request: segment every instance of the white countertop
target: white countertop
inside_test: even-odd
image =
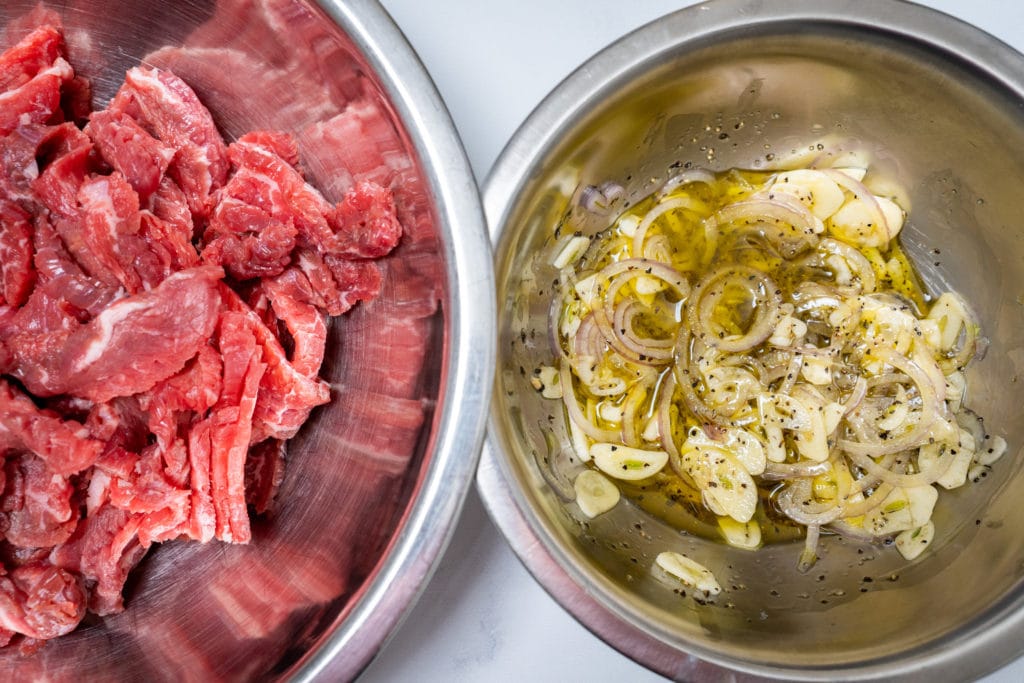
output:
[[[665,680],[629,660],[591,634],[550,598],[524,569],[488,518],[475,491],[470,494],[451,544],[434,577],[400,629],[360,679],[360,683],[389,683],[395,681],[533,681],[660,681]],[[501,149],[524,118],[557,83],[591,55],[630,30],[668,12],[693,3],[680,0],[382,0],[428,68],[450,110],[478,179],[482,182]],[[958,16],[1024,51],[1024,3],[1008,0],[928,0],[922,3]],[[987,683],[1009,683],[1024,680],[1023,658],[983,680]]]

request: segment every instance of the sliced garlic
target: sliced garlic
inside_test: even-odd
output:
[[[757,506],[758,498],[756,486],[750,474],[733,454],[725,448],[703,445],[694,445],[687,441],[683,446],[680,453],[680,466],[701,491],[705,505],[718,515],[731,517],[739,522],[746,523],[752,518]]]
[[[797,427],[793,429],[794,433],[793,439],[797,447],[797,451],[800,456],[819,462],[827,461],[829,454],[827,439],[829,432],[826,426],[824,405],[826,401],[819,391],[811,385],[799,384],[793,388],[790,400],[803,408],[806,412],[806,422],[807,426],[803,428]]]
[[[761,546],[762,540],[761,528],[757,521],[751,520],[745,523],[741,523],[730,517],[718,517],[718,525],[724,539],[730,546],[750,550],[756,550]]]
[[[592,309],[597,301],[599,296],[599,290],[596,275],[590,275],[577,281],[573,287],[578,297],[587,307]]]
[[[821,171],[806,169],[799,169],[779,174],[769,191],[773,193],[784,193],[796,198],[808,208],[814,216],[823,220],[835,213],[845,201],[845,196],[839,185]]]
[[[552,261],[552,265],[556,268],[560,270],[576,262],[590,246],[590,238],[579,236],[574,236],[567,241],[565,245],[555,256]]]
[[[709,595],[718,595],[722,589],[712,572],[701,564],[680,553],[666,551],[659,554],[655,559],[656,565],[670,575],[678,579],[688,586],[700,590]]]
[[[660,426],[657,416],[653,416],[646,424],[641,435],[644,440],[648,442],[657,442],[660,438]]]
[[[618,487],[601,473],[591,470],[584,470],[575,478],[574,485],[577,505],[587,518],[593,518],[610,510],[619,502],[621,495]]]
[[[549,399],[562,399],[562,391],[559,370],[551,366],[541,366],[538,370],[531,378],[531,384],[536,390],[540,391],[543,397]]]
[[[902,229],[906,215],[902,208],[890,199],[876,196],[876,201],[879,205],[886,220],[888,230],[889,240],[894,239]]]
[[[934,482],[948,489],[956,488],[966,483],[968,472],[972,463],[974,451],[955,444],[937,442],[923,445],[918,452],[918,466],[920,471],[927,471],[936,465],[940,458],[946,458],[951,460],[942,475]],[[973,444],[973,439],[968,436]]]
[[[767,462],[764,447],[760,441],[752,433],[740,428],[724,428],[719,438],[713,439],[709,436],[700,427],[693,427],[688,432],[687,443],[692,446],[705,446],[715,448],[723,448],[729,450],[750,474],[755,476],[764,472]]]
[[[895,540],[895,545],[904,558],[908,560],[913,560],[923,553],[926,548],[933,541],[935,529],[933,522],[929,521],[920,527],[902,532],[898,534]]]
[[[988,446],[983,445],[977,452],[975,456],[975,462],[983,466],[990,466],[1003,456],[1007,450],[1007,442],[1002,436],[995,436],[991,438]]]
[[[846,411],[845,405],[835,402],[828,402],[823,407],[823,418],[826,436],[831,436],[837,429]]]
[[[589,462],[592,459],[589,451],[589,439],[573,419],[568,419],[570,437],[570,441],[577,458],[583,463]]]
[[[819,386],[823,386],[831,384],[832,380],[831,367],[832,369],[832,360],[827,357],[810,356],[805,357],[801,365],[801,374],[809,383]]]
[[[644,450],[611,443],[597,442],[590,447],[590,454],[596,466],[603,472],[616,479],[635,481],[654,475],[662,469],[668,461],[668,453],[662,450]]]
[[[623,416],[623,410],[621,406],[607,401],[602,401],[598,406],[598,414],[603,421],[611,423],[621,423]]]
[[[965,308],[965,304],[961,298],[948,292],[941,295],[933,305],[927,317],[937,322],[940,331],[939,350],[948,351],[954,349],[961,334],[967,315]]]
[[[646,297],[656,294],[667,288],[666,283],[659,278],[651,277],[646,275],[642,275],[635,278],[632,283],[634,290],[638,295]]]
[[[875,197],[876,203],[886,221],[886,225],[881,225],[878,219],[878,213],[870,203],[863,199],[855,198],[848,201],[837,211],[830,218],[830,233],[850,245],[869,247],[883,247],[898,234],[903,225],[904,213],[895,203],[885,198]]]
[[[850,286],[853,282],[854,274],[846,260],[841,256],[837,254],[833,254],[825,257],[825,265],[833,271],[835,282],[841,286]]]
[[[798,341],[803,339],[807,332],[807,325],[801,320],[792,316],[786,315],[780,319],[768,340],[769,344],[782,348],[788,348],[794,345]]]
[[[891,432],[904,424],[909,414],[910,407],[908,402],[906,389],[902,385],[898,385],[896,394],[891,403],[885,411],[885,417],[881,419],[877,422],[878,429],[887,432]]]
[[[894,488],[883,500],[880,505],[865,515],[863,523],[865,529],[875,536],[884,536],[923,526],[930,519],[939,492],[932,486],[928,486]]]
[[[617,226],[620,233],[624,236],[629,238],[633,237],[640,222],[640,218],[632,215],[627,215],[619,219]]]

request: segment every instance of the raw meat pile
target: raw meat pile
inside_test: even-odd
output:
[[[0,473],[0,644],[21,634],[23,644],[59,636],[74,629],[88,610],[103,616],[123,609],[121,591],[128,574],[153,543],[179,538],[246,543],[250,538],[249,509],[265,512],[282,477],[284,442],[296,433],[314,407],[330,400],[329,386],[317,377],[326,343],[327,319],[375,296],[381,284],[375,260],[391,251],[403,233],[389,191],[370,182],[357,183],[335,207],[302,178],[294,139],[279,132],[250,132],[227,146],[194,92],[170,71],[134,67],[106,110],[89,113],[89,89],[66,62],[60,30],[43,25],[0,56],[0,449],[3,455]]]

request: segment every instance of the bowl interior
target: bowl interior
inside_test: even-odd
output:
[[[618,616],[673,647],[735,668],[796,675],[831,669],[865,667],[914,652],[931,652],[1021,598],[1024,528],[1013,522],[1024,481],[1018,454],[1024,441],[1024,425],[1014,418],[1024,398],[1021,296],[1024,292],[1024,234],[1019,221],[1018,196],[1024,181],[1024,123],[1019,96],[983,71],[939,46],[861,24],[780,21],[746,25],[694,38],[616,71],[612,56],[599,63],[611,70],[591,72],[598,83],[580,104],[564,93],[567,112],[554,130],[528,131],[541,146],[501,216],[497,265],[499,310],[509,311],[500,324],[492,431],[526,512],[553,553],[576,581]],[[528,383],[534,368],[554,362],[548,334],[549,306],[557,271],[550,265],[555,226],[569,213],[576,227],[590,234],[607,226],[609,218],[587,218],[575,208],[581,187],[613,181],[623,185],[631,202],[647,196],[682,167],[771,169],[785,158],[865,150],[873,167],[905,189],[903,204],[911,210],[902,238],[930,291],[957,290],[976,306],[991,344],[986,358],[970,368],[968,406],[984,417],[988,431],[1006,437],[1011,449],[981,483],[942,493],[934,517],[938,532],[932,549],[911,563],[894,550],[828,537],[817,565],[806,576],[796,572],[799,545],[771,545],[752,553],[680,533],[626,499],[610,512],[588,521],[574,504],[572,481],[581,468],[572,456],[560,402],[542,399]],[[715,601],[704,605],[651,577],[653,558],[664,549],[686,553],[712,569],[725,590]],[[682,19],[646,36],[669,44],[671,27],[683,28]]]
[[[447,259],[440,210],[419,154],[383,83],[357,45],[315,3],[303,0],[146,2],[104,0],[42,3],[15,0],[0,7],[0,27],[15,41],[40,18],[62,23],[75,72],[91,80],[94,108],[101,108],[123,82],[125,70],[140,63],[173,70],[195,89],[228,141],[247,131],[262,128],[287,131],[296,137],[306,177],[333,203],[356,181],[370,179],[393,189],[405,233],[400,248],[380,264],[384,282],[379,298],[330,323],[326,359],[321,374],[332,386],[332,402],[320,408],[288,447],[287,466],[274,512],[254,521],[251,545],[167,543],[151,551],[128,580],[125,613],[94,621],[27,657],[10,648],[0,651],[0,669],[8,679],[205,680],[270,677],[287,672],[337,628],[388,557],[415,504],[423,503],[442,412],[451,319]],[[385,632],[363,634],[337,676],[353,676],[378,648]],[[424,552],[418,582],[440,547],[443,533]],[[396,594],[407,605],[418,586],[400,585]],[[458,478],[468,484],[472,463],[468,458]]]

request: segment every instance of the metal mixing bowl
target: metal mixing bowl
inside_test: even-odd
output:
[[[91,622],[27,657],[12,647],[0,652],[0,680],[187,680],[273,678],[345,680],[361,672],[422,589],[448,540],[475,467],[494,361],[492,276],[489,251],[475,183],[447,111],[416,56],[384,10],[373,0],[181,0],[57,0],[43,3],[61,17],[75,70],[92,81],[95,106],[102,106],[123,81],[125,70],[141,62],[171,67],[193,86],[229,139],[253,128],[279,128],[296,134],[307,174],[328,198],[337,202],[354,175],[368,172],[393,185],[406,233],[401,246],[386,262],[381,296],[331,324],[324,372],[334,389],[333,402],[317,411],[290,446],[286,473],[274,515],[254,523],[252,545],[168,543],[152,550],[128,581],[125,613]],[[22,20],[37,0],[7,0],[0,8],[0,28]],[[338,159],[338,147],[322,144],[333,135],[351,141],[359,153]]]
[[[498,366],[488,438],[477,481],[491,515],[532,573],[559,602],[603,640],[656,671],[683,680],[755,675],[796,679],[968,679],[998,668],[1021,653],[1024,640],[1024,528],[1018,521],[1024,474],[1019,455],[1024,434],[1020,419],[1024,276],[1024,234],[1019,209],[1024,167],[1024,58],[1006,45],[946,15],[906,3],[889,1],[716,0],[677,12],[636,31],[597,55],[556,88],[520,128],[494,168],[485,188],[485,211],[497,242],[496,269],[499,310]],[[774,159],[829,137],[866,148],[877,165],[906,189],[911,214],[902,238],[929,288],[957,290],[976,305],[991,345],[987,357],[971,369],[969,403],[1010,445],[1009,452],[981,484],[942,494],[934,519],[939,530],[931,550],[909,563],[894,550],[828,537],[818,564],[806,575],[796,572],[798,544],[780,544],[749,552],[682,534],[625,500],[609,513],[587,521],[573,502],[572,480],[580,465],[572,461],[560,402],[542,399],[528,382],[534,368],[554,361],[548,335],[548,312],[555,270],[548,264],[555,226],[586,186],[618,181],[633,202],[651,193],[683,164],[722,170],[734,167],[767,168]],[[699,604],[652,577],[653,558],[664,549],[686,553],[712,568],[725,590],[713,603]]]

